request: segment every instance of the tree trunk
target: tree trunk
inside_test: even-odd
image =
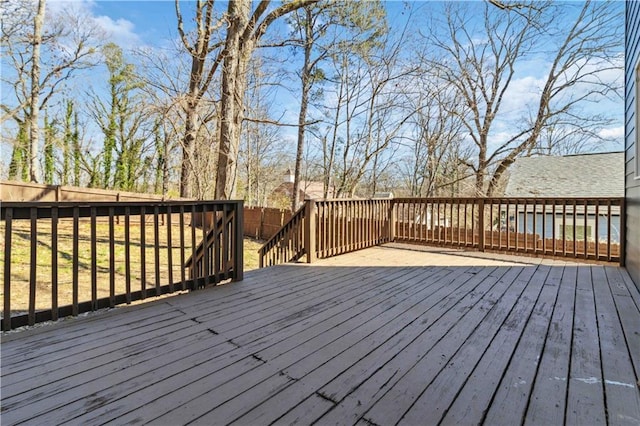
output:
[[[42,36],[45,12],[45,0],[39,0],[37,12],[34,18],[33,49],[32,54],[31,83],[31,91],[29,105],[30,114],[28,115],[30,138],[29,163],[29,173],[31,182],[38,182],[39,178],[38,163],[39,133],[39,122],[40,84],[40,54],[42,42]]]
[[[180,183],[180,197],[187,198],[192,197],[192,183],[191,174],[194,161],[193,162],[197,129],[196,119],[197,111],[195,106],[190,105],[186,108],[185,131],[185,135],[182,144],[182,157]]]
[[[487,162],[486,158],[487,154],[487,147],[486,138],[481,137],[482,141],[479,148],[478,159],[478,163],[476,175],[476,181],[475,186],[476,192],[475,196],[480,197],[485,197],[484,187],[484,183],[487,171]]]
[[[223,60],[221,106],[220,139],[220,147],[218,159],[215,198],[228,200],[235,197],[235,180],[237,168],[237,154],[243,117],[244,92],[246,85],[246,68],[253,49],[253,39],[245,40],[245,43],[241,43],[242,37],[248,23],[251,6],[251,0],[238,0],[230,2],[228,8],[229,24],[225,46],[227,53]]]
[[[309,92],[311,88],[311,67],[312,31],[312,10],[310,5],[304,9],[306,18],[304,32],[305,30],[304,49],[304,60],[301,78],[302,82],[302,88],[298,127],[298,136],[294,177],[291,212],[296,211],[301,201],[299,194],[301,172],[305,141],[306,119],[308,106]]]
[[[73,184],[75,186],[80,186],[81,164],[81,159],[82,155],[79,137],[79,127],[78,112],[74,110],[74,130],[72,138],[73,160],[74,161]]]

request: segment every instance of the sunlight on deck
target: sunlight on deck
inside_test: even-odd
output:
[[[623,268],[608,266],[389,244],[324,260],[311,264],[289,264],[247,272],[243,281],[68,320],[2,336],[2,424],[229,424],[244,425],[279,424],[522,424],[638,424],[640,420],[640,393],[636,385],[640,368],[640,294]]]

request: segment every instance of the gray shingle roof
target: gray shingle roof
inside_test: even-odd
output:
[[[624,152],[613,152],[611,153],[587,154],[556,157],[551,156],[520,158],[515,161],[510,170],[510,177],[505,192],[505,196],[512,197],[624,197]]]

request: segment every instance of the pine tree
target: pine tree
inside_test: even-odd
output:
[[[28,181],[29,176],[28,171],[27,156],[28,143],[29,143],[26,129],[26,125],[24,121],[20,121],[15,144],[12,150],[12,154],[9,169],[9,174],[8,176],[9,180],[16,180],[19,175],[22,181]]]

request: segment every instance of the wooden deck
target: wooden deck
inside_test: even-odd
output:
[[[244,281],[3,335],[2,348],[2,424],[192,424],[235,424],[242,425],[291,424],[427,425],[434,424],[640,424],[640,295],[623,268],[514,257],[501,257],[390,244],[306,265],[287,265],[247,272]]]

